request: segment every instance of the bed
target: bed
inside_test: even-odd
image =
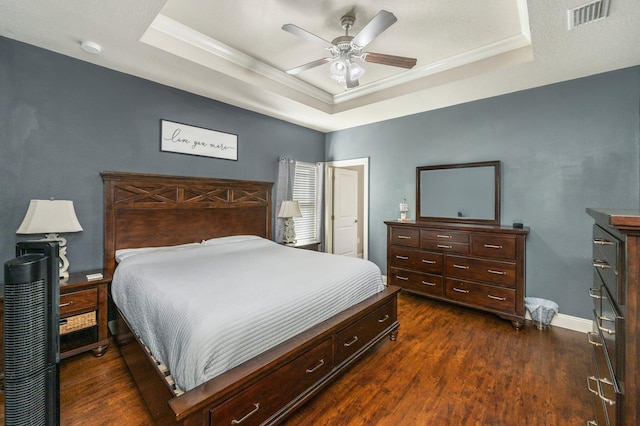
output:
[[[110,324],[115,340],[152,415],[158,424],[202,425],[207,424],[278,424],[366,354],[369,349],[386,338],[395,340],[398,332],[397,309],[397,288],[390,287],[365,298],[359,297],[355,305],[333,312],[318,323],[285,336],[283,341],[237,362],[228,370],[215,371],[201,381],[180,386],[176,384],[171,371],[136,333],[132,332],[135,315],[116,310],[117,319]],[[300,262],[308,261],[308,256],[334,256],[279,246],[272,242],[272,183],[263,182],[112,172],[101,172],[104,183],[104,262],[107,273],[122,276],[131,259],[123,260],[121,271],[116,271],[116,253],[127,253],[125,249],[187,245],[216,244],[241,241],[267,253],[285,250]],[[189,316],[192,310],[186,309],[183,316]],[[222,278],[232,281],[232,275]]]

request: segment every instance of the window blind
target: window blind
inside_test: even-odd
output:
[[[297,241],[302,242],[317,241],[316,228],[316,190],[317,186],[316,177],[316,164],[296,161],[295,165],[293,195],[293,200],[298,201],[302,217],[294,218],[296,237]]]

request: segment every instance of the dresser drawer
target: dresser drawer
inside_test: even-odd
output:
[[[594,257],[603,260],[612,266],[615,271],[620,270],[621,251],[621,244],[620,240],[599,226],[594,224],[593,229],[593,253]]]
[[[622,256],[621,251],[622,244],[619,239],[609,233],[597,225],[593,225],[593,266],[599,273],[602,279],[608,288],[616,304],[621,305],[625,304],[624,284],[620,278],[624,273],[624,268],[622,264]]]
[[[602,289],[601,310],[600,314],[594,310],[594,319],[596,327],[598,330],[608,359],[610,364],[613,369],[611,372],[615,379],[620,383],[624,382],[624,371],[622,361],[622,354],[624,353],[623,342],[621,339],[624,334],[624,318],[617,310],[610,300],[610,296],[605,288]]]
[[[391,268],[391,275],[389,278],[389,284],[398,286],[403,288],[421,293],[439,296],[444,296],[443,285],[443,279],[441,275],[437,275],[397,269],[398,268]]]
[[[210,425],[227,425],[231,424],[256,425],[262,424],[300,393],[307,389],[327,375],[333,368],[333,346],[330,338],[318,345],[256,383],[240,395],[232,398],[210,411]],[[277,389],[273,389],[273,383],[280,383],[283,385]]]
[[[470,250],[469,244],[465,243],[459,243],[443,241],[429,240],[421,240],[421,248],[428,250],[434,250],[443,252],[447,252],[459,254],[468,254]]]
[[[479,281],[491,283],[505,286],[514,287],[516,282],[516,263],[504,262],[448,255],[445,261],[445,274],[450,277],[466,280]]]
[[[598,343],[596,338],[588,337],[593,346],[593,361],[591,375],[587,377],[586,384],[587,388],[593,395],[595,414],[595,418],[599,425],[608,425],[613,426],[617,424],[616,420],[616,410],[622,399],[609,373],[609,370],[602,346]]]
[[[468,282],[450,279],[446,279],[445,292],[447,298],[471,305],[475,305],[504,312],[515,313],[515,302],[516,294],[515,290],[507,288]]]
[[[479,256],[504,259],[512,260],[516,258],[516,236],[499,236],[480,234],[471,234],[471,253]]]
[[[95,287],[91,289],[63,294],[60,295],[60,317],[63,318],[67,316],[75,315],[81,313],[96,310],[98,302],[98,291]]]
[[[469,243],[469,233],[463,232],[459,232],[444,230],[435,230],[423,229],[420,233],[421,240],[434,240],[442,242]]]
[[[443,269],[443,255],[439,253],[429,252],[419,250],[415,250],[397,247],[392,247],[389,249],[390,259],[390,266],[407,269],[420,270],[418,271],[441,274]]]
[[[408,247],[419,248],[420,242],[420,229],[411,229],[396,227],[390,227],[390,242],[392,245],[396,245]]]
[[[337,334],[336,343],[336,365],[338,365],[360,350],[365,344],[381,333],[397,319],[396,306],[394,302],[388,302]]]

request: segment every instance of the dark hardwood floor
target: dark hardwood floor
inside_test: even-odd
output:
[[[520,332],[515,331],[508,322],[489,314],[453,306],[402,293],[399,299],[400,333],[396,342],[385,341],[362,361],[292,416],[285,425],[515,425],[584,425],[592,412],[591,396],[586,388],[586,379],[591,361],[591,349],[584,334],[559,328],[540,331],[529,324]],[[95,358],[87,353],[65,360],[61,364],[61,425],[148,425],[152,422],[116,347],[113,343],[103,358]]]

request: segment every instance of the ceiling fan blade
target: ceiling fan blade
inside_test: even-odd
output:
[[[414,67],[417,63],[417,59],[405,57],[383,54],[367,52],[362,55],[362,59],[367,62],[404,68],[410,69]]]
[[[345,78],[346,87],[349,89],[359,86],[359,82],[357,78],[352,78],[351,68],[350,65],[347,65],[346,73]]]
[[[286,71],[288,73],[286,74],[294,75],[306,70],[319,66],[332,60],[332,58],[322,58],[303,65],[297,67]]]
[[[353,39],[352,43],[362,48],[367,45],[383,32],[397,21],[397,18],[391,13],[382,9]]]
[[[359,83],[360,82],[356,79],[353,80],[349,78],[347,78],[346,81],[346,87],[350,89],[353,88],[358,87]]]
[[[333,46],[329,41],[325,40],[320,37],[305,30],[293,24],[286,24],[282,26],[282,29],[306,40],[309,41],[322,44],[324,47],[329,48]]]

